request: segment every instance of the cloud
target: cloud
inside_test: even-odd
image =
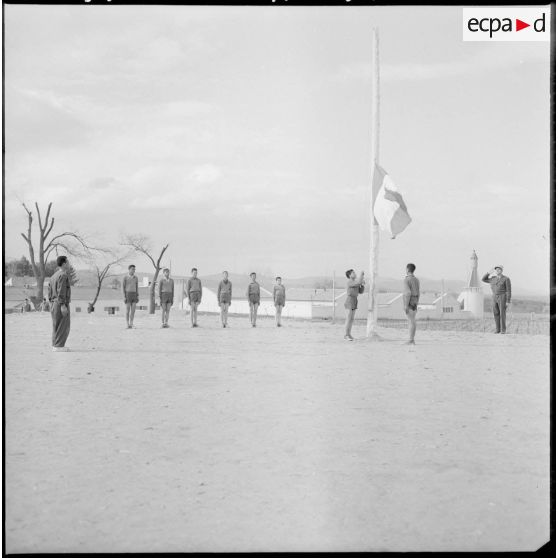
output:
[[[412,81],[418,81],[475,74],[497,69],[504,69],[528,62],[535,61],[548,62],[548,51],[537,45],[527,45],[520,43],[522,47],[521,51],[511,46],[506,50],[502,49],[500,45],[491,45],[468,56],[461,60],[453,60],[448,62],[426,63],[381,63],[380,70],[380,77],[383,82]],[[334,81],[369,80],[372,76],[372,64],[371,60],[366,62],[359,61],[348,64],[336,71],[333,75]]]
[[[216,181],[222,177],[222,173],[220,169],[213,165],[203,165],[196,168],[190,173],[189,178],[197,182],[202,183],[212,183]]]
[[[46,150],[81,145],[88,143],[92,136],[92,130],[88,123],[66,105],[50,96],[36,91],[15,90],[7,87],[5,103],[5,121],[6,147],[7,151],[35,149]]]
[[[116,181],[113,177],[100,177],[90,181],[89,186],[94,190],[101,190],[115,187]]]

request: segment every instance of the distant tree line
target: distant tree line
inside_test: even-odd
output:
[[[18,277],[33,276],[33,269],[31,264],[29,260],[24,256],[19,259],[14,259],[4,262],[4,278],[7,279],[11,277]]]
[[[34,277],[33,267],[30,261],[23,255],[19,260],[15,258],[4,263],[4,279],[6,280],[12,277]],[[47,278],[51,277],[55,272],[57,268],[56,261],[52,260],[45,264],[44,275]],[[70,270],[69,272],[71,284],[73,285],[77,283],[78,279],[76,271],[73,266],[70,266]]]

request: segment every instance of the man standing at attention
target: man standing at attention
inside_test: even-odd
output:
[[[256,327],[257,312],[260,302],[260,287],[256,280],[256,273],[252,272],[250,275],[251,281],[248,286],[246,294],[248,299],[250,311],[250,320],[252,327]]]
[[[232,284],[228,278],[228,272],[224,270],[223,274],[223,278],[220,282],[218,286],[217,297],[220,308],[220,314],[222,326],[223,328],[227,328],[228,310],[232,300]]]
[[[188,279],[187,286],[187,294],[189,302],[191,309],[190,313],[191,317],[191,327],[198,327],[197,320],[197,311],[198,307],[201,302],[202,294],[202,285],[200,280],[197,276],[197,268],[191,268],[192,276]]]
[[[136,305],[139,300],[139,286],[138,279],[135,275],[135,265],[131,264],[128,268],[128,275],[123,278],[122,285],[123,294],[126,307],[126,314],[127,328],[129,329],[133,328],[133,324],[136,306]]]
[[[420,296],[420,281],[413,275],[416,267],[412,262],[406,265],[406,271],[407,273],[403,283],[403,304],[406,315],[409,322],[409,340],[404,344],[413,345],[416,344],[414,340],[416,329],[416,315],[418,308],[418,304]]]
[[[169,327],[168,323],[171,307],[174,301],[174,280],[170,278],[170,270],[166,267],[163,271],[163,276],[159,282],[159,296],[162,312],[162,328],[167,328]]]
[[[511,301],[511,282],[509,278],[503,275],[503,265],[498,265],[491,271],[486,273],[482,278],[483,282],[490,284],[493,295],[493,312],[496,326],[495,333],[506,334],[506,312],[507,306]]]
[[[282,277],[276,277],[276,285],[274,286],[273,295],[274,303],[276,310],[276,323],[277,327],[281,327],[281,318],[282,310],[285,304],[286,298],[285,287],[282,283]]]
[[[66,256],[60,256],[56,259],[58,270],[51,276],[48,288],[48,298],[51,303],[52,331],[52,350],[55,352],[62,352],[69,351],[65,344],[70,332],[70,310],[69,306],[71,299],[71,290],[69,274],[68,273],[70,265]]]

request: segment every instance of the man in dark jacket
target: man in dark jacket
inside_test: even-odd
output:
[[[503,265],[497,265],[491,272],[487,272],[482,278],[483,282],[490,284],[493,295],[493,311],[496,328],[495,333],[506,334],[506,310],[507,306],[511,301],[511,282],[509,278],[503,275]]]
[[[51,304],[51,311],[53,331],[52,336],[52,350],[56,352],[66,351],[70,350],[65,345],[67,339],[70,331],[70,310],[71,292],[70,279],[68,273],[70,265],[66,256],[58,256],[57,261],[58,270],[51,276],[48,288],[48,298]]]

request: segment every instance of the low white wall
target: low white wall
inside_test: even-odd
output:
[[[283,317],[312,318],[312,301],[289,301],[287,300],[282,312]],[[198,312],[219,313],[220,309],[217,299],[216,292],[203,287],[202,300],[198,308]],[[249,315],[249,305],[247,300],[239,299],[233,299],[229,308],[229,313],[234,314]],[[262,299],[258,311],[258,315],[267,316],[275,316],[275,307],[272,300],[268,299]],[[185,299],[183,308],[189,311],[188,299]]]

